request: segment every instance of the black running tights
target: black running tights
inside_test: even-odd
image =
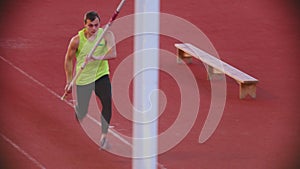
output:
[[[105,75],[100,78],[93,83],[86,85],[77,85],[77,104],[75,108],[76,112],[77,120],[81,120],[85,117],[87,113],[92,91],[94,91],[96,95],[100,100],[102,105],[101,121],[102,127],[102,133],[107,133],[111,118],[112,114],[112,102],[111,85],[110,80],[108,75]]]

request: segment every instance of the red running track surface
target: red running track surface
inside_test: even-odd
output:
[[[259,79],[256,99],[238,100],[238,87],[232,79],[227,79],[227,93],[225,109],[220,123],[217,129],[210,139],[202,144],[198,143],[199,134],[203,126],[210,104],[210,85],[205,76],[205,70],[201,63],[192,64],[188,67],[193,71],[198,84],[201,95],[199,114],[193,127],[186,137],[175,147],[158,157],[159,164],[158,168],[179,169],[191,168],[196,169],[266,169],[299,168],[299,151],[300,115],[297,108],[299,89],[298,84],[299,74],[296,69],[299,64],[299,14],[297,10],[299,5],[293,1],[269,0],[236,1],[232,0],[224,1],[211,0],[207,1],[185,0],[187,1],[161,1],[161,11],[170,14],[183,18],[194,24],[205,33],[212,43],[222,59]],[[109,1],[77,1],[68,2],[62,1],[14,0],[9,2],[2,2],[0,43],[1,87],[0,147],[1,153],[0,164],[2,168],[54,168],[91,169],[95,168],[112,169],[126,169],[131,168],[131,159],[117,156],[104,151],[99,151],[97,146],[89,139],[80,126],[74,119],[73,110],[68,104],[59,100],[59,95],[62,94],[65,81],[63,66],[64,56],[69,40],[82,26],[82,16],[86,10],[95,9],[99,11],[105,24],[119,2],[115,0]],[[173,82],[171,78],[162,73],[160,80],[160,87],[164,91],[169,103],[159,121],[159,128],[160,132],[168,128],[176,118],[176,114],[171,114],[180,106],[173,106],[180,104],[179,95],[178,88],[167,85]],[[132,54],[133,44],[132,37],[120,42],[117,47],[119,55],[116,60],[110,61],[112,74],[125,57]],[[123,118],[114,106],[114,112],[112,123],[117,131],[131,134],[132,124]],[[166,37],[161,37],[161,47],[175,54],[174,44],[176,40]],[[122,10],[119,17],[134,13],[134,3],[128,0]]]

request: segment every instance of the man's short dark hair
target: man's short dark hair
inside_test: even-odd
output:
[[[95,11],[88,11],[84,16],[84,23],[88,22],[86,21],[88,20],[93,21],[97,18],[98,18],[100,22],[100,18],[97,12]]]

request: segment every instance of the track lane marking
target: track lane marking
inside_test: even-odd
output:
[[[52,94],[60,100],[61,100],[61,96],[54,91],[49,88],[45,85],[30,75],[17,66],[13,64],[13,63],[1,56],[0,57],[1,59],[8,64],[25,76],[48,91],[48,92]],[[120,140],[122,142],[127,145],[131,147],[133,147],[133,145],[127,141],[127,140],[123,138],[112,129],[109,129],[109,132],[114,136]],[[89,118],[97,124],[97,125],[101,126],[101,123],[97,121],[97,120],[92,117],[88,115],[88,119]],[[64,101],[64,102],[73,108],[75,106],[72,103],[65,100]],[[160,167],[162,169],[168,169],[164,167],[164,165],[158,162],[157,163],[158,167]],[[34,159],[33,159],[33,160],[37,161]],[[5,137],[4,134],[3,136]]]
[[[46,167],[44,166],[38,161],[34,158],[28,153],[15,143],[10,139],[4,135],[5,134],[0,133],[1,137],[7,142],[11,145],[22,154],[28,159],[32,162],[38,167],[41,169],[46,169]]]

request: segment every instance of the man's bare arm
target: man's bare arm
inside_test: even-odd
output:
[[[78,48],[79,42],[78,36],[74,36],[71,40],[68,47],[65,57],[65,62],[64,66],[66,75],[66,88],[71,81],[72,81],[73,75],[73,63],[74,59],[76,56],[76,52]]]
[[[105,60],[112,59],[116,58],[117,54],[116,53],[116,49],[115,40],[114,36],[112,32],[108,31],[104,36],[104,37],[108,51],[105,55],[101,56],[92,56],[92,59],[97,60]]]

